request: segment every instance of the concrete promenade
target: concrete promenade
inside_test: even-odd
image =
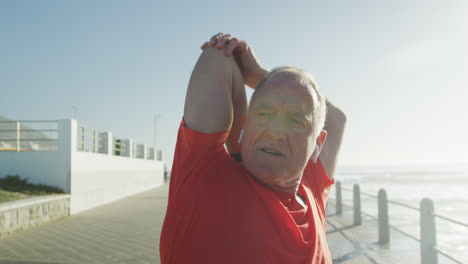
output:
[[[327,240],[333,260],[333,264],[364,264],[403,263],[416,264],[421,263],[420,258],[420,244],[398,232],[390,228],[390,242],[383,244],[379,244],[378,239],[378,222],[366,215],[362,215],[362,224],[357,226],[353,225],[353,214],[351,206],[343,205],[343,215],[335,215],[336,209],[333,200],[330,200],[327,207]],[[447,262],[441,262],[439,259],[439,263],[449,263]]]
[[[146,263],[159,263],[159,237],[167,203],[168,184],[161,187],[136,195],[51,223],[0,239],[0,264],[13,263],[11,264],[68,263],[72,264],[79,263],[129,263],[133,264]],[[334,263],[358,263],[362,264],[371,263],[420,263],[419,256],[419,244],[396,232],[391,232],[391,240],[389,244],[381,245],[377,243],[378,237],[376,221],[363,215],[361,226],[352,226],[353,217],[351,209],[345,206],[341,216],[336,215],[332,200],[327,208],[327,239]]]
[[[77,263],[81,264],[94,263],[98,264],[117,263],[142,264],[147,263],[159,263],[159,238],[167,204],[168,185],[166,184],[161,187],[117,201],[113,203],[95,208],[55,222],[46,224],[26,231],[8,236],[0,240],[0,264],[43,264],[47,263],[56,264],[62,263],[73,264]]]

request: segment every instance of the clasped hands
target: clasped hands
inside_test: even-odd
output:
[[[216,48],[221,49],[225,48],[224,52],[227,57],[233,55],[238,65],[245,83],[248,86],[255,89],[258,84],[267,75],[268,71],[264,69],[258,61],[250,45],[245,41],[232,36],[231,34],[225,34],[221,32],[211,37],[210,41],[205,42],[201,47],[202,50],[205,50],[208,46]]]

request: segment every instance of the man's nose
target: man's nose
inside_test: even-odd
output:
[[[271,119],[267,133],[273,140],[285,140],[286,136],[286,127],[284,123],[282,122],[280,118],[276,118],[272,120]]]

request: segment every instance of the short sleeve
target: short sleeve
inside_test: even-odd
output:
[[[169,195],[169,206],[175,196],[184,188],[188,187],[195,182],[203,171],[216,157],[218,155],[225,151],[224,144],[229,134],[229,131],[225,131],[207,134],[190,129],[186,127],[184,119],[182,119],[178,132],[178,133],[170,180]]]
[[[322,207],[323,213],[325,209],[331,187],[334,184],[335,180],[329,178],[324,168],[320,159],[320,157],[315,164],[312,160],[309,160],[305,170],[303,180],[303,184],[306,184],[312,191],[316,200],[318,200]]]

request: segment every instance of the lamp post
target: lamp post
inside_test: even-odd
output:
[[[161,117],[161,114],[154,114],[154,159],[156,160],[157,151],[156,148],[156,133],[157,123],[157,119]]]

